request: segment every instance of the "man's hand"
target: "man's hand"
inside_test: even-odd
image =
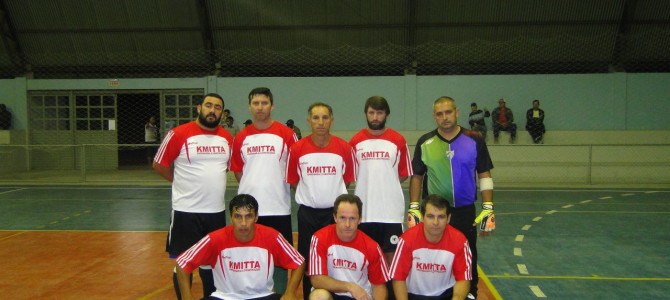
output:
[[[421,223],[422,217],[420,210],[420,207],[418,202],[410,202],[408,211],[407,222],[409,228],[413,227],[418,224]]]
[[[362,288],[356,284],[354,283],[349,283],[349,287],[348,289],[353,298],[357,300],[372,300],[371,294],[370,296],[367,292],[367,291]]]
[[[486,236],[490,235],[493,230],[495,230],[495,217],[493,207],[493,202],[484,202],[482,205],[482,210],[477,218],[476,216],[474,225],[479,224],[480,230],[480,236]]]

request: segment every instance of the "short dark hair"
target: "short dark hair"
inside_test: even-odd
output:
[[[537,101],[538,105],[540,101],[537,99],[536,99],[532,101],[532,103],[536,103]]]
[[[225,119],[229,120],[228,119],[234,122],[234,118],[231,116],[229,116]]]
[[[387,101],[384,97],[380,96],[373,96],[369,98],[368,98],[365,104],[364,111],[364,113],[367,113],[368,108],[371,107],[376,110],[382,110],[386,112],[386,115],[390,115],[390,108]]]
[[[343,194],[339,196],[335,200],[334,204],[333,215],[336,215],[340,203],[344,202],[354,204],[356,205],[358,209],[359,217],[362,217],[362,205],[363,205],[361,200],[358,196],[354,195],[347,194]]]
[[[220,95],[216,93],[207,93],[203,98],[200,104],[203,104],[206,98],[209,97],[213,97],[221,100],[223,105],[225,106],[225,104],[224,100],[221,95]]]
[[[451,206],[449,200],[442,196],[435,194],[431,194],[424,198],[420,205],[420,209],[421,215],[425,215],[426,209],[427,204],[430,204],[435,207],[439,209],[447,208],[446,209],[447,215],[451,215]]]
[[[273,97],[272,93],[270,89],[266,87],[258,87],[253,89],[252,89],[248,97],[249,103],[250,105],[251,99],[252,99],[254,95],[264,95],[268,97],[270,101],[271,105],[273,105]]]
[[[256,199],[252,196],[248,194],[239,194],[232,198],[229,204],[229,212],[232,217],[234,211],[241,208],[246,208],[254,212],[255,215],[258,215],[258,203]]]
[[[472,102],[471,105],[472,106],[477,106],[477,103],[476,102]]]
[[[228,109],[224,109],[223,112],[225,112],[229,114],[232,112]]]
[[[322,102],[316,102],[312,104],[309,107],[307,111],[309,116],[311,116],[312,110],[315,107],[320,107],[318,106],[325,107],[328,109],[330,117],[331,116],[333,116],[333,111],[331,106]]]

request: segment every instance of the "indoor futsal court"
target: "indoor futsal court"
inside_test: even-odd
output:
[[[666,202],[670,189],[647,189],[497,188],[495,194],[497,229],[491,237],[479,239],[480,267],[480,299],[630,299],[663,298],[670,287],[669,257],[670,232],[665,221],[670,213],[670,205]],[[6,275],[0,282],[0,290],[16,299],[174,299],[170,275],[172,261],[163,250],[170,212],[170,188],[166,186],[17,186],[0,186],[0,260]],[[236,189],[229,186],[226,198],[231,198]],[[196,278],[194,285],[198,290],[199,282]]]

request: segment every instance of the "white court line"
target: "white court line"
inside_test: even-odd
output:
[[[521,230],[522,230],[526,231],[530,229],[531,225],[524,225]]]
[[[539,287],[540,286],[529,286],[530,289],[536,297],[541,298],[546,298],[546,296],[541,290]]]
[[[579,202],[581,203],[588,203],[592,201],[593,200],[585,200],[583,201]]]
[[[524,235],[518,235],[515,237],[515,241],[520,242],[522,242],[524,238]]]
[[[552,214],[558,212],[556,210],[553,210],[546,212],[546,214]]]
[[[535,222],[537,222],[541,220],[543,218],[541,217],[536,217],[532,220]]]
[[[529,274],[527,268],[525,264],[517,264],[517,269],[518,267],[519,274],[523,275],[527,275]]]
[[[610,199],[613,197],[609,196],[605,196],[605,197],[598,198],[601,199]]]
[[[2,192],[0,192],[0,194],[2,194],[14,192],[24,190],[28,188],[20,188],[18,189],[13,190]]]
[[[622,194],[620,195],[625,197],[628,196],[632,196],[636,194],[630,193],[625,193],[627,194]]]
[[[514,256],[523,256],[522,253],[522,249],[520,248],[514,248],[513,250]]]
[[[575,206],[571,204],[567,205],[566,205],[561,208],[569,208]]]
[[[649,194],[653,193],[657,193],[660,191],[647,191],[643,193]]]

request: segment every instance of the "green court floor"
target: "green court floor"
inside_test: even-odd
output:
[[[566,299],[666,299],[670,284],[670,226],[666,219],[670,216],[670,189],[529,189],[496,188],[495,194],[497,230],[491,237],[478,239],[479,265],[497,293],[504,299],[534,299],[541,298]],[[171,207],[169,186],[27,186],[0,186],[0,230],[32,231],[36,230],[125,231],[165,231],[168,226]],[[234,194],[237,188],[229,186],[226,197],[228,201]]]

